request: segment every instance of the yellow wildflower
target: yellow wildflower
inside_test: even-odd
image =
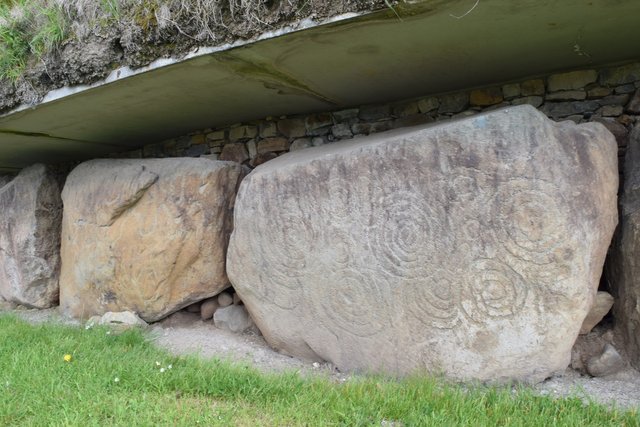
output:
[[[72,360],[72,355],[70,354],[65,354],[63,358],[65,362],[71,362]]]

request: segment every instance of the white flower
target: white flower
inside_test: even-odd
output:
[[[118,377],[115,377],[114,380],[114,382],[118,383],[120,380]]]
[[[170,369],[172,369],[172,364],[169,364],[167,368]]]
[[[111,333],[111,331],[107,331],[106,334],[106,335],[110,335]]]
[[[166,372],[165,371],[165,368],[161,368],[160,371],[162,373]]]
[[[158,361],[155,362],[156,366],[160,366],[162,364]]]

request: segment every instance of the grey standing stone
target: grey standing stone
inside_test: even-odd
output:
[[[640,257],[640,126],[636,125],[631,133],[625,159],[624,172],[625,177],[621,203],[622,211],[620,228],[613,246],[614,250],[608,273],[612,294],[616,301],[613,308],[616,321],[616,328],[623,337],[625,349],[631,363],[636,368],[640,368],[640,313],[640,265],[637,261]]]
[[[5,300],[35,308],[47,308],[57,304],[59,297],[60,251],[60,235],[62,216],[62,202],[60,194],[61,190],[57,177],[49,167],[39,164],[24,169],[12,180],[0,187],[0,210],[2,217],[0,224],[0,294]]]
[[[613,136],[600,124],[555,123],[530,106],[503,109],[457,121],[442,122],[419,128],[403,129],[282,156],[256,169],[241,183],[235,211],[235,225],[226,262],[231,282],[269,344],[286,353],[310,359],[331,361],[341,370],[383,371],[404,374],[424,370],[457,379],[539,381],[569,366],[571,348],[595,296],[609,242],[617,222],[616,195],[618,185],[617,148]]]
[[[249,315],[243,305],[231,305],[229,306],[220,308],[216,310],[213,317],[215,326],[221,329],[227,330],[234,333],[240,333],[251,327],[253,324]]]
[[[232,143],[230,144],[226,144],[223,148],[219,158],[224,161],[231,161],[242,164],[244,162],[250,159],[249,154],[246,147],[244,143]]]

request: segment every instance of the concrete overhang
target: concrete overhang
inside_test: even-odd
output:
[[[399,12],[401,20],[390,10],[359,16],[342,17],[301,30],[287,29],[241,44],[199,50],[183,60],[162,59],[141,70],[116,69],[106,80],[87,87],[65,88],[52,92],[37,106],[25,106],[0,117],[0,170],[12,171],[36,162],[58,162],[97,157],[182,135],[191,131],[273,116],[334,110],[352,106],[390,101],[481,86],[569,69],[593,67],[640,58],[640,0],[512,0],[426,0],[403,5]]]

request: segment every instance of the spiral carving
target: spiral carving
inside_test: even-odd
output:
[[[444,218],[444,214],[436,212],[437,208],[426,203],[422,196],[416,193],[407,191],[400,191],[387,195],[380,203],[376,218],[378,227],[372,232],[371,249],[380,265],[385,271],[397,277],[410,278],[419,275],[421,266],[427,261],[432,261],[437,255],[437,233],[440,228],[440,221]]]
[[[326,272],[326,279],[321,286],[310,289],[304,289],[310,293],[305,296],[305,300],[316,313],[316,319],[328,329],[336,333],[345,332],[360,337],[369,337],[377,334],[387,325],[385,317],[390,311],[384,305],[388,296],[382,281],[364,272],[346,268],[341,268]],[[374,311],[377,316],[371,316]]]
[[[412,316],[426,326],[441,329],[451,329],[459,323],[460,317],[460,287],[453,277],[445,271],[439,269],[429,276],[421,280],[413,280],[403,283],[403,302]]]
[[[515,179],[508,181],[502,185],[496,199],[495,206],[499,223],[498,229],[500,240],[509,253],[521,259],[541,265],[552,263],[555,259],[555,252],[564,242],[564,238],[567,234],[567,214],[561,207],[560,191],[552,184],[541,180]]]
[[[489,318],[505,318],[514,316],[522,310],[528,295],[529,289],[522,276],[506,264],[495,259],[481,259],[474,262],[467,277],[467,282],[462,290],[462,306],[469,317],[476,321],[481,322]]]

